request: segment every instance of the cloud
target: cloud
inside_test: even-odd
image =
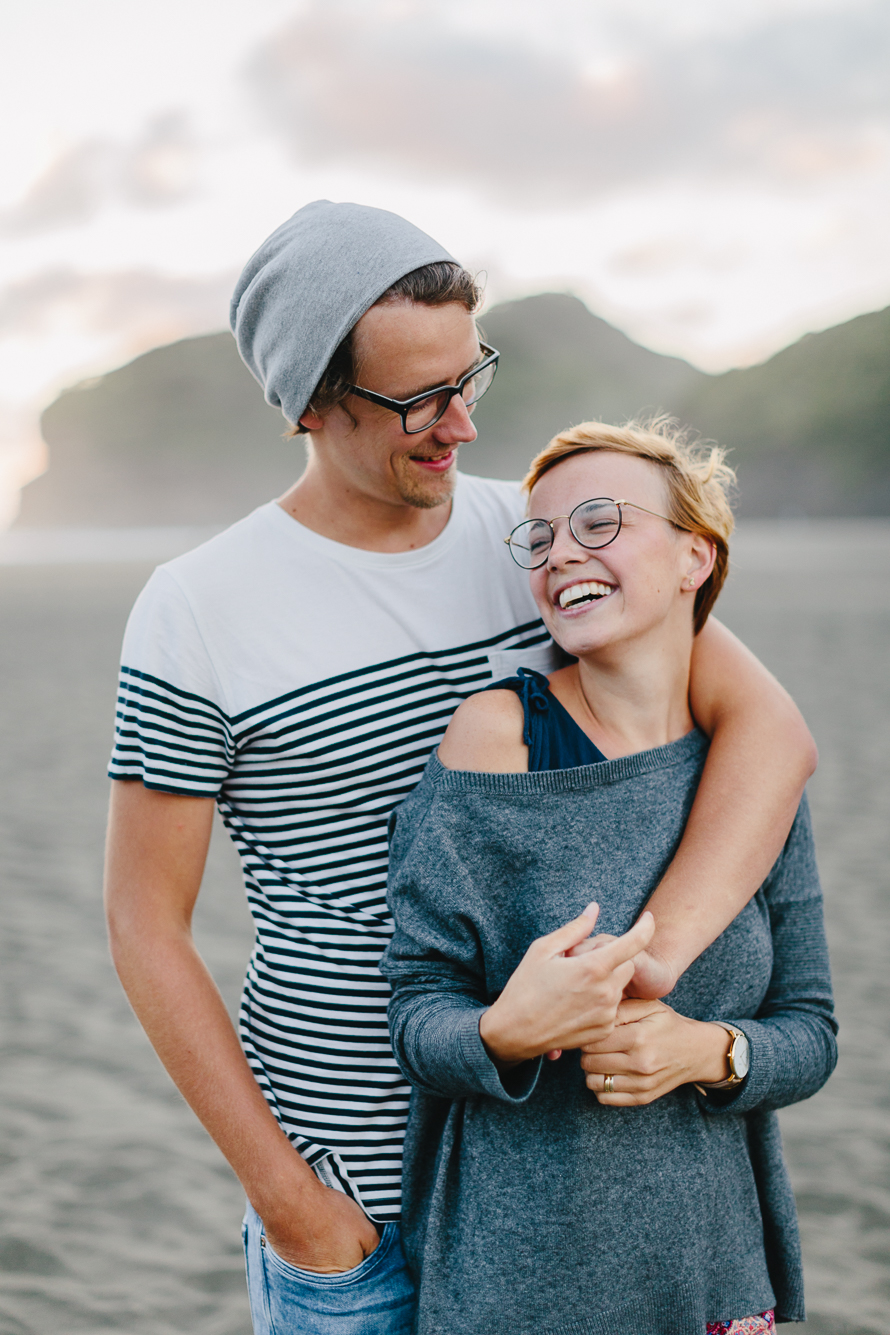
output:
[[[176,113],[167,113],[151,122],[142,138],[121,155],[119,169],[119,188],[123,197],[136,204],[158,206],[179,202],[191,193],[195,183],[198,150],[187,131],[184,117]]]
[[[180,278],[143,270],[88,275],[68,269],[47,270],[6,288],[0,297],[0,415],[23,406],[43,407],[61,388],[125,362],[150,347],[224,327],[228,300],[234,276],[231,272],[204,279]]]
[[[579,11],[576,42],[536,44],[489,28],[469,33],[462,12],[436,5],[310,0],[297,20],[257,50],[245,74],[268,121],[302,163],[393,168],[421,183],[459,181],[516,206],[553,209],[644,179],[719,173],[794,184],[887,162],[890,139],[890,9],[885,3],[839,12],[812,10],[766,14],[758,25],[730,34],[712,32],[678,44],[641,24],[631,33],[625,20],[623,54],[596,29],[609,5]]]
[[[63,152],[34,184],[20,203],[0,214],[0,234],[9,237],[40,232],[87,221],[93,216],[105,193],[108,170],[108,146],[94,141],[82,143]]]
[[[82,331],[85,336],[112,336],[124,350],[132,340],[142,341],[157,329],[157,342],[165,342],[184,335],[224,327],[227,318],[228,300],[234,278],[232,272],[206,279],[169,276],[145,270],[92,274],[79,273],[68,268],[43,272],[5,289],[0,296],[0,339],[42,337],[64,328]]]
[[[0,235],[12,239],[88,222],[105,205],[114,199],[139,206],[161,206],[182,201],[193,189],[197,154],[181,116],[168,112],[150,122],[142,136],[130,145],[95,139],[76,144],[61,153],[18,204],[0,213]]]

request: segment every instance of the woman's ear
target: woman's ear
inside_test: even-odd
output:
[[[709,577],[712,571],[716,557],[716,548],[713,542],[705,536],[700,534],[692,534],[690,543],[688,567],[682,583],[683,589],[687,591],[697,591]]]

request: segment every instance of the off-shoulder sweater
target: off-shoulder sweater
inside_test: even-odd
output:
[[[775,1308],[778,1321],[804,1320],[802,1278],[795,1206],[783,1159],[775,1109],[813,1095],[827,1079],[836,1061],[835,1029],[820,891],[807,804],[803,802],[783,852],[762,888],[725,932],[688,970],[666,1002],[692,1019],[725,1019],[745,1032],[751,1047],[751,1070],[739,1092],[704,1097],[686,1085],[644,1107],[602,1107],[586,1087],[576,1051],[555,1062],[529,1061],[502,1079],[478,1035],[481,1013],[500,993],[531,941],[575,917],[592,898],[602,906],[597,930],[622,933],[633,923],[674,854],[693,800],[708,746],[698,731],[664,747],[602,763],[534,773],[495,774],[449,771],[433,755],[421,783],[391,819],[390,902],[397,930],[380,966],[391,982],[390,1033],[399,1065],[414,1087],[404,1158],[403,1239],[418,1285],[417,1335],[702,1335],[706,1324]]]

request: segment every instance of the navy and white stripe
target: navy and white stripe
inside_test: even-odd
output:
[[[391,1054],[386,1019],[389,988],[376,966],[393,930],[385,901],[388,817],[417,783],[457,704],[492,680],[490,653],[539,650],[550,641],[540,621],[531,621],[487,639],[438,652],[415,652],[305,686],[230,718],[213,702],[133,667],[122,667],[112,778],[141,778],[148,788],[215,799],[241,856],[258,937],[247,975],[241,1013],[241,1036],[251,1067],[288,1136],[328,1184],[351,1192],[378,1221],[398,1217],[401,1152],[410,1093]]]

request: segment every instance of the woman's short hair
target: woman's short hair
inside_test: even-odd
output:
[[[407,301],[435,307],[459,302],[472,314],[478,309],[482,298],[482,290],[473,275],[453,261],[438,261],[409,272],[389,287],[373,305],[381,305]],[[359,371],[356,365],[353,327],[338,346],[313,393],[307,408],[315,413],[322,414],[341,404],[350,392],[349,386],[358,382]],[[305,434],[309,429],[297,423],[287,436]]]
[[[567,458],[584,452],[605,451],[635,455],[661,467],[668,496],[668,516],[678,529],[703,535],[713,543],[717,554],[712,572],[696,594],[694,612],[694,633],[700,632],[725,582],[729,564],[729,538],[735,524],[729,497],[736,476],[726,462],[724,450],[715,444],[691,439],[688,431],[664,414],[648,419],[617,426],[588,421],[556,435],[533,460],[522,485],[527,494],[548,471]]]

